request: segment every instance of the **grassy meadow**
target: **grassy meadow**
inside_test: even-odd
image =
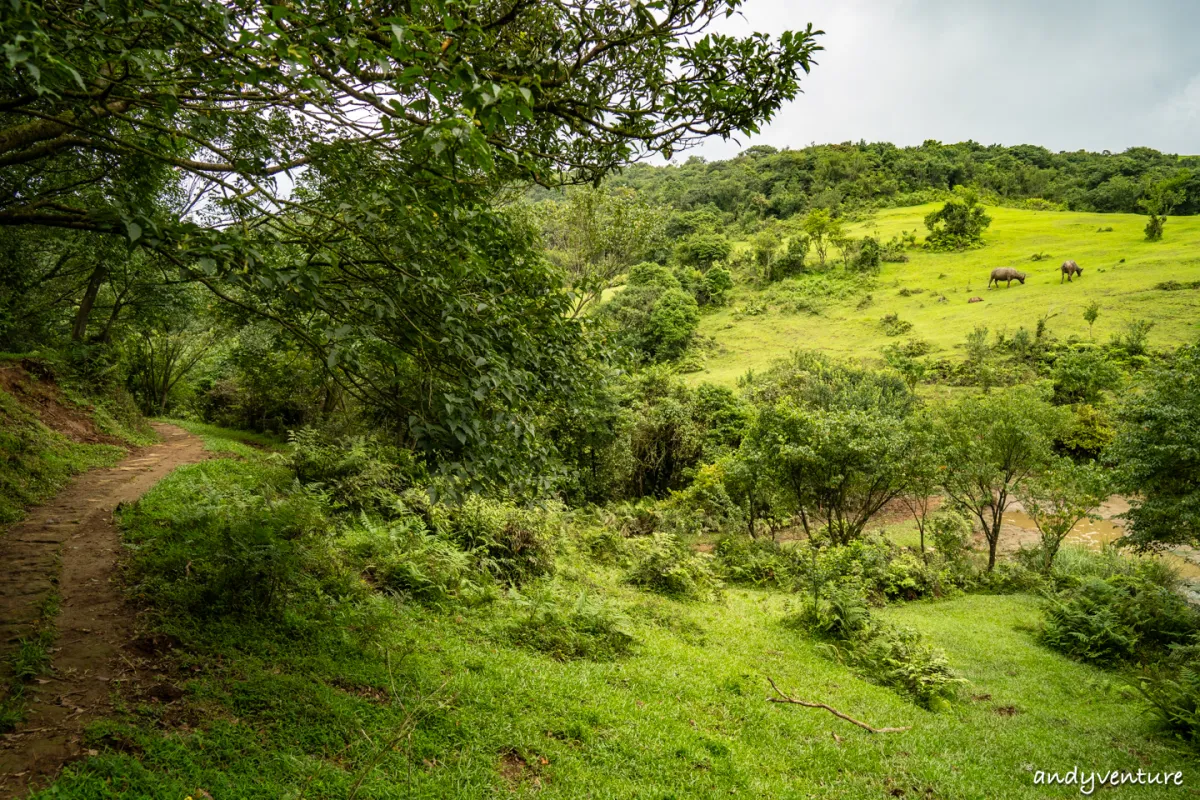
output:
[[[276,614],[210,616],[182,611],[189,601],[188,579],[170,564],[181,545],[196,553],[217,545],[219,498],[244,498],[287,476],[272,456],[238,446],[239,434],[208,426],[203,433],[217,458],[176,471],[121,517],[133,595],[149,605],[158,640],[169,643],[156,659],[157,686],[180,687],[183,700],[164,703],[154,691],[122,697],[118,714],[91,726],[86,741],[96,754],[71,766],[37,798],[423,798],[459,797],[664,798],[734,796],[762,798],[1032,798],[1077,796],[1079,788],[1034,786],[1035,770],[1183,770],[1185,786],[1197,777],[1193,750],[1156,729],[1121,676],[1070,660],[1035,641],[1040,602],[1030,595],[968,595],[889,606],[878,612],[884,620],[920,631],[964,680],[956,699],[931,712],[841,663],[826,644],[786,623],[799,598],[780,590],[728,587],[710,602],[681,602],[628,586],[622,569],[564,541],[555,575],[521,589],[524,597],[553,596],[566,603],[601,603],[633,641],[626,657],[556,660],[513,637],[530,622],[528,606],[509,593],[484,595],[469,603],[404,603],[377,591],[337,558],[317,570],[327,576],[289,596]],[[819,710],[768,702],[768,676],[793,697],[827,703],[874,726],[912,726],[904,732],[874,735]],[[1162,797],[1161,787],[1125,786],[1120,797]],[[352,544],[334,539],[328,553],[350,553]]]
[[[761,369],[795,348],[814,348],[836,355],[877,358],[881,347],[913,336],[930,342],[934,356],[954,356],[968,333],[980,324],[995,332],[1035,329],[1038,319],[1049,314],[1047,329],[1056,336],[1107,339],[1133,318],[1154,321],[1149,341],[1152,346],[1174,346],[1195,339],[1200,330],[1200,290],[1168,291],[1153,288],[1164,281],[1200,281],[1200,217],[1169,217],[1162,242],[1144,241],[1145,216],[987,208],[993,220],[985,234],[985,248],[955,253],[939,253],[911,248],[908,263],[884,263],[872,287],[817,302],[818,313],[791,310],[786,302],[790,280],[764,291],[738,284],[727,306],[703,318],[700,333],[715,340],[703,366],[691,379],[730,385],[749,369]],[[923,217],[940,204],[882,210],[870,220],[850,227],[851,236],[871,235],[883,241],[906,230],[924,235]],[[1025,285],[986,289],[992,268],[1012,266],[1028,274]],[[914,326],[902,337],[888,337],[878,321],[891,312]],[[1073,258],[1085,271],[1070,284],[1060,282],[1060,264]],[[1081,314],[1092,301],[1100,303],[1100,315],[1091,333]],[[865,293],[871,295],[871,304],[859,307]],[[967,303],[972,296],[984,298],[982,303]],[[1044,260],[1032,261],[1033,254],[1047,254]]]
[[[1036,800],[1090,796],[1151,800],[1200,796],[1200,156],[1139,147],[1095,153],[1025,144],[844,142],[795,148],[757,142],[845,38],[813,27],[750,33],[741,0],[554,2],[14,2],[0,18],[7,68],[0,99],[0,800],[692,800]],[[945,66],[980,42],[944,35],[930,40]],[[728,160],[700,156],[716,140],[754,141]],[[1026,283],[987,288],[999,266],[1028,272]],[[1155,38],[1124,36],[1135,59]],[[1059,281],[1066,259],[1083,267],[1080,279]],[[959,27],[980,13],[965,3],[951,17]]]
[[[727,585],[710,600],[678,600],[630,585],[629,563],[598,557],[584,530],[560,529],[553,572],[514,589],[493,582],[432,601],[387,591],[374,564],[406,534],[362,514],[329,519],[329,486],[300,487],[285,463],[293,447],[276,437],[169,419],[204,439],[213,459],[179,469],[118,517],[125,542],[125,583],[158,650],[150,658],[154,681],[116,693],[117,712],[87,729],[88,757],[69,765],[38,800],[113,798],[375,799],[464,797],[667,798],[689,797],[1005,799],[1081,796],[1078,786],[1035,785],[1036,772],[1183,772],[1183,788],[1129,785],[1103,793],[1133,798],[1194,795],[1199,774],[1194,747],[1162,730],[1139,698],[1134,668],[1105,670],[1069,658],[1039,642],[1043,600],[1027,590],[966,594],[955,588],[939,599],[892,603],[871,611],[880,621],[920,633],[920,646],[940,650],[961,684],[950,700],[927,706],[848,663],[832,641],[791,624],[803,600],[794,590]],[[965,335],[979,324],[998,332],[1034,327],[1046,314],[1054,336],[1089,336],[1081,311],[1093,300],[1102,305],[1094,336],[1106,340],[1131,318],[1153,320],[1152,346],[1168,346],[1195,338],[1200,292],[1155,290],[1157,282],[1200,280],[1200,218],[1170,219],[1164,243],[1143,242],[1140,217],[995,209],[985,248],[947,255],[911,249],[909,263],[886,263],[868,285],[853,277],[810,275],[760,290],[739,285],[728,307],[703,317],[701,332],[715,340],[703,370],[688,379],[726,384],[800,346],[870,360],[887,344],[915,337],[930,341],[934,356],[954,357]],[[560,622],[576,609],[600,609],[627,648],[566,657],[535,644],[547,606]],[[884,211],[852,232],[882,239],[919,228],[931,206]],[[769,702],[769,678],[794,697],[827,704],[870,725],[910,729],[875,735],[818,709]],[[277,587],[241,612],[209,606],[244,581]],[[987,275],[994,266],[1015,266],[1029,273],[1026,285],[986,290]],[[906,519],[883,531],[894,545],[916,548],[916,531]],[[902,337],[888,337],[878,320],[892,312],[913,325]],[[1058,266],[1072,257],[1086,270],[1081,280],[1060,286]],[[437,580],[433,561],[413,566],[412,580]],[[787,305],[813,298],[817,314]]]

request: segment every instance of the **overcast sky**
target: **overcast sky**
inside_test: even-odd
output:
[[[743,17],[722,22],[721,30],[733,34],[803,28],[808,21],[826,32],[812,74],[801,82],[804,93],[778,113],[758,137],[739,143],[714,140],[691,152],[713,159],[730,157],[753,143],[789,147],[862,139],[912,145],[931,138],[950,143],[970,139],[986,144],[1038,144],[1053,150],[1121,150],[1138,145],[1185,154],[1200,154],[1200,0],[1079,1],[1059,0],[746,0]]]

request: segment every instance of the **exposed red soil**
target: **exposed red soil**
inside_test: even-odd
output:
[[[35,414],[45,426],[76,442],[98,444],[124,444],[120,439],[104,433],[97,428],[90,409],[76,404],[66,398],[61,390],[37,362],[27,360],[22,362],[0,365],[0,389],[14,397],[21,405]]]

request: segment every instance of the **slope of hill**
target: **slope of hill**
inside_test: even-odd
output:
[[[792,279],[762,290],[740,285],[728,306],[703,318],[701,333],[715,341],[695,379],[730,385],[749,369],[760,369],[795,348],[813,348],[844,356],[877,357],[882,346],[914,336],[929,342],[935,355],[952,356],[971,330],[982,325],[994,332],[1012,332],[1023,326],[1033,331],[1040,317],[1048,316],[1047,329],[1056,336],[1107,339],[1136,318],[1153,321],[1150,346],[1173,346],[1194,339],[1199,330],[1200,290],[1185,288],[1173,292],[1155,288],[1159,283],[1200,281],[1200,217],[1171,217],[1162,242],[1144,241],[1144,216],[988,208],[993,220],[981,249],[951,254],[910,249],[908,263],[886,263],[871,284],[849,286],[838,298],[808,289],[811,278]],[[904,230],[924,233],[922,220],[937,204],[882,210],[872,220],[851,227],[852,236],[874,235],[884,241]],[[987,289],[991,268],[1010,265],[1027,273],[1026,284]],[[879,320],[890,313],[913,325],[902,337],[890,337]],[[1060,282],[1060,264],[1074,258],[1084,269],[1083,275],[1070,284]],[[1082,312],[1093,300],[1100,305],[1100,315],[1090,333]],[[1035,254],[1047,254],[1042,260],[1031,260]],[[967,303],[977,295],[983,302]]]

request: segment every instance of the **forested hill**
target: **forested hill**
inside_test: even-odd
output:
[[[611,183],[635,188],[644,200],[685,210],[714,207],[736,219],[786,218],[813,208],[908,205],[935,199],[958,186],[971,186],[1002,201],[1045,200],[1067,210],[1142,213],[1141,200],[1157,186],[1169,182],[1176,191],[1175,214],[1200,214],[1200,156],[1176,156],[1139,146],[1121,153],[1053,152],[1035,145],[984,146],[972,141],[946,145],[932,140],[913,148],[884,143],[849,143],[780,150],[767,146],[753,146],[731,160],[709,162],[696,156],[677,166],[632,165]]]

